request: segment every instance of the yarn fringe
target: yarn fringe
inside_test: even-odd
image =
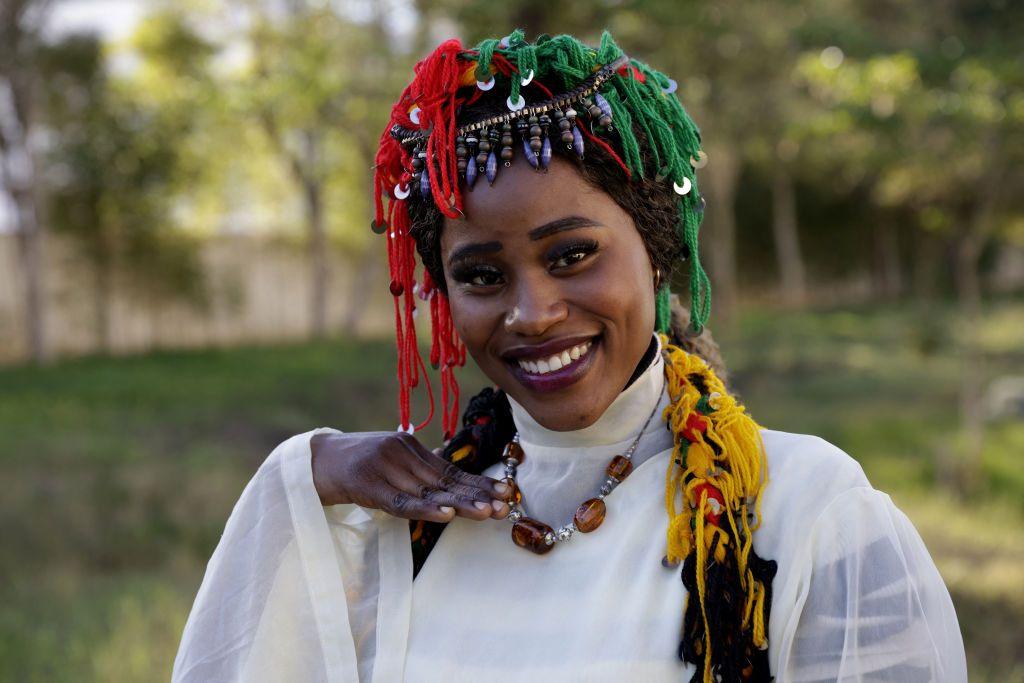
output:
[[[668,518],[666,562],[683,564],[682,579],[688,593],[679,658],[698,666],[691,683],[711,683],[715,681],[771,681],[767,658],[767,630],[771,599],[771,583],[778,564],[759,558],[753,550],[752,533],[761,525],[760,498],[768,479],[764,447],[759,426],[727,391],[723,383],[700,357],[669,343],[667,335],[661,334],[670,402],[663,415],[675,436],[675,444],[666,475],[665,505]]]

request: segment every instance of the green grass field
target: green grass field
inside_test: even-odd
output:
[[[154,681],[167,679],[180,633],[207,559],[244,484],[274,446],[289,435],[323,425],[346,430],[394,429],[397,420],[394,408],[393,347],[388,343],[336,341],[315,344],[191,352],[164,352],[130,358],[91,358],[62,362],[50,368],[0,368],[0,531],[4,547],[0,570],[0,681]],[[860,460],[875,486],[889,492],[921,532],[953,594],[965,636],[973,681],[1024,681],[1024,421],[1005,418],[989,423],[981,472],[982,491],[963,502],[935,486],[937,462],[959,457],[956,403],[958,364],[955,342],[945,331],[960,329],[951,312],[864,309],[791,314],[748,313],[722,342],[734,386],[762,426],[821,435]],[[1024,302],[993,304],[979,333],[986,355],[985,378],[1024,374]],[[467,392],[482,384],[481,375],[467,368],[461,375]],[[436,428],[426,436],[436,444]]]

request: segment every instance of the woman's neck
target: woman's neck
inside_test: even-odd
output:
[[[658,346],[657,339],[652,336],[650,343],[626,384],[624,390],[634,383],[650,365],[653,361],[657,352]]]

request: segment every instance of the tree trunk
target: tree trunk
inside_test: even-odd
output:
[[[895,224],[880,219],[874,225],[872,232],[873,245],[875,254],[874,263],[874,287],[875,293],[880,299],[890,300],[899,296],[903,288],[898,236],[896,230]]]
[[[709,276],[713,285],[713,312],[719,328],[728,327],[736,306],[738,294],[735,239],[736,231],[735,198],[740,169],[739,156],[733,148],[726,144],[708,149],[709,161],[705,171],[710,182],[706,197],[707,202],[706,215],[711,231]]]
[[[311,274],[311,331],[313,338],[319,339],[325,336],[327,328],[327,293],[329,282],[329,270],[324,212],[323,207],[322,186],[318,181],[306,182],[304,187],[309,235],[309,253]]]
[[[27,102],[19,102],[18,98],[26,99],[28,94],[19,90],[11,80],[3,78],[0,82],[0,173],[0,180],[12,199],[15,210],[15,226],[20,259],[23,267],[24,287],[26,344],[31,360],[40,364],[48,362],[51,358],[45,334],[45,313],[43,235],[38,216],[35,191],[35,166],[28,140],[28,125],[26,120]]]
[[[984,359],[975,333],[980,322],[982,297],[978,269],[988,215],[986,208],[982,205],[955,244],[954,277],[959,308],[957,327],[961,330],[960,339],[961,359],[959,401],[963,447],[956,461],[955,488],[962,495],[967,495],[977,490],[981,482],[982,462],[984,439],[984,405],[983,401]]]
[[[96,259],[93,264],[94,272],[94,321],[96,340],[96,350],[102,354],[110,354],[111,350],[110,320],[111,276],[109,264],[103,259]]]
[[[776,255],[784,303],[791,306],[800,306],[806,301],[806,284],[805,271],[800,247],[794,183],[788,169],[782,162],[774,166],[772,194],[773,206],[773,229]]]
[[[912,272],[912,285],[915,298],[926,303],[935,299],[937,282],[941,256],[941,241],[930,231],[918,227],[914,241]]]

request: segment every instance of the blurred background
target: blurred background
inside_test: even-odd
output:
[[[954,597],[974,681],[1024,681],[1024,116],[1024,4],[1010,0],[862,0],[774,1],[604,0],[595,2],[416,0],[371,2],[316,0],[0,0],[0,538],[0,680],[165,680],[206,561],[242,488],[273,447],[287,436],[323,425],[349,430],[394,429],[397,420],[390,311],[382,243],[369,231],[371,160],[392,103],[411,76],[413,63],[442,39],[456,35],[469,44],[522,27],[528,34],[571,32],[594,43],[607,26],[624,49],[677,79],[681,101],[701,128],[710,162],[700,177],[708,208],[702,232],[703,256],[714,285],[713,328],[742,399],[764,427],[821,435],[859,459],[875,486],[888,492],[919,529]],[[485,381],[472,367],[461,373],[466,392]],[[439,443],[435,425],[423,441]]]

